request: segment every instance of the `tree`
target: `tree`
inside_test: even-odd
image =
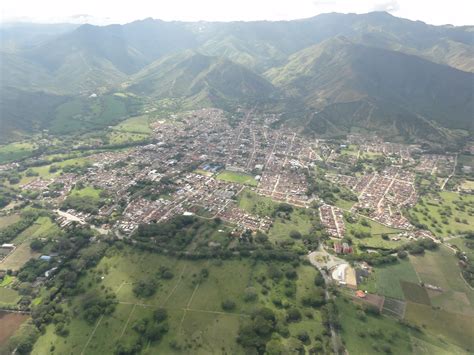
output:
[[[222,302],[222,306],[221,304],[223,310],[228,311],[234,310],[236,306],[235,302],[231,300],[226,300]]]
[[[302,318],[301,312],[296,308],[291,308],[287,310],[286,318],[288,322],[299,322]]]

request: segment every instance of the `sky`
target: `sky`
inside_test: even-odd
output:
[[[348,13],[366,13],[372,11],[386,11],[396,16],[438,25],[446,24],[461,25],[474,25],[474,0],[132,0],[0,0],[0,7],[1,11],[0,22],[15,22],[59,23],[63,22],[76,23],[88,23],[100,25],[115,23],[125,23],[150,17],[163,20],[198,21],[230,21],[241,20],[245,21],[262,20],[289,20],[314,16],[321,13],[335,12]]]

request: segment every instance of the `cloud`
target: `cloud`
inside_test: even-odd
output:
[[[373,7],[373,11],[378,11],[395,12],[399,10],[400,8],[399,4],[397,0],[391,0],[381,3],[377,4]]]

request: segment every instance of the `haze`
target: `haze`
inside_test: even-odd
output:
[[[1,5],[1,22],[23,22],[56,23],[64,22],[101,24],[120,23],[125,23],[144,18],[151,17],[165,20],[194,21],[229,21],[242,20],[246,21],[261,20],[288,20],[309,17],[322,13],[332,12],[351,13],[364,13],[372,11],[386,11],[396,16],[417,20],[436,25],[448,24],[459,25],[470,25],[474,11],[474,2],[467,0],[436,1],[388,0],[363,0],[359,1],[345,0],[300,0],[296,1],[278,0],[232,0],[228,1],[212,0],[195,1],[191,0],[158,1],[136,0],[132,2],[103,1],[85,0],[79,2],[75,1],[49,0],[40,1],[26,0],[4,0]]]

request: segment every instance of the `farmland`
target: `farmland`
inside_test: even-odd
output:
[[[365,283],[361,285],[362,289],[369,291],[367,292],[375,293],[389,297],[404,300],[405,298],[400,282],[403,281],[407,281],[415,283],[418,283],[418,279],[414,269],[409,260],[400,260],[400,262],[395,264],[377,267],[374,270]]]
[[[241,354],[246,352],[236,341],[239,327],[248,320],[250,315],[257,306],[265,306],[274,310],[279,316],[285,313],[275,306],[275,298],[296,308],[302,307],[296,301],[312,290],[315,273],[314,267],[308,266],[297,266],[298,281],[283,281],[262,278],[270,268],[286,268],[285,264],[274,262],[257,262],[250,260],[231,260],[227,261],[213,260],[192,261],[180,260],[160,255],[128,249],[122,252],[115,252],[106,257],[80,281],[80,286],[86,294],[100,288],[110,289],[116,294],[118,303],[114,312],[110,315],[101,316],[92,324],[79,317],[72,319],[68,327],[69,335],[65,338],[56,336],[53,326],[48,326],[36,344],[33,353],[38,354],[47,352],[53,344],[57,353],[102,353],[115,348],[117,343],[135,343],[140,337],[133,328],[137,321],[150,316],[151,312],[158,307],[167,309],[169,330],[159,342],[148,342],[143,345],[144,353],[189,353],[206,354],[223,352]],[[308,309],[304,314],[310,315],[312,319],[304,317],[300,322],[292,323],[289,327],[290,335],[295,336],[303,329],[307,330],[313,339],[323,331],[320,323],[313,320],[320,318],[318,310]],[[136,294],[136,286],[140,281],[153,279],[159,270],[171,270],[172,276],[159,280],[156,292],[152,295],[145,298]],[[72,299],[69,309],[72,313],[81,306],[83,299],[81,295]],[[232,309],[225,309],[222,305],[225,300],[233,303]],[[231,274],[233,282],[227,282]],[[288,286],[295,291],[288,292]],[[286,344],[287,340],[283,339],[281,343]]]

